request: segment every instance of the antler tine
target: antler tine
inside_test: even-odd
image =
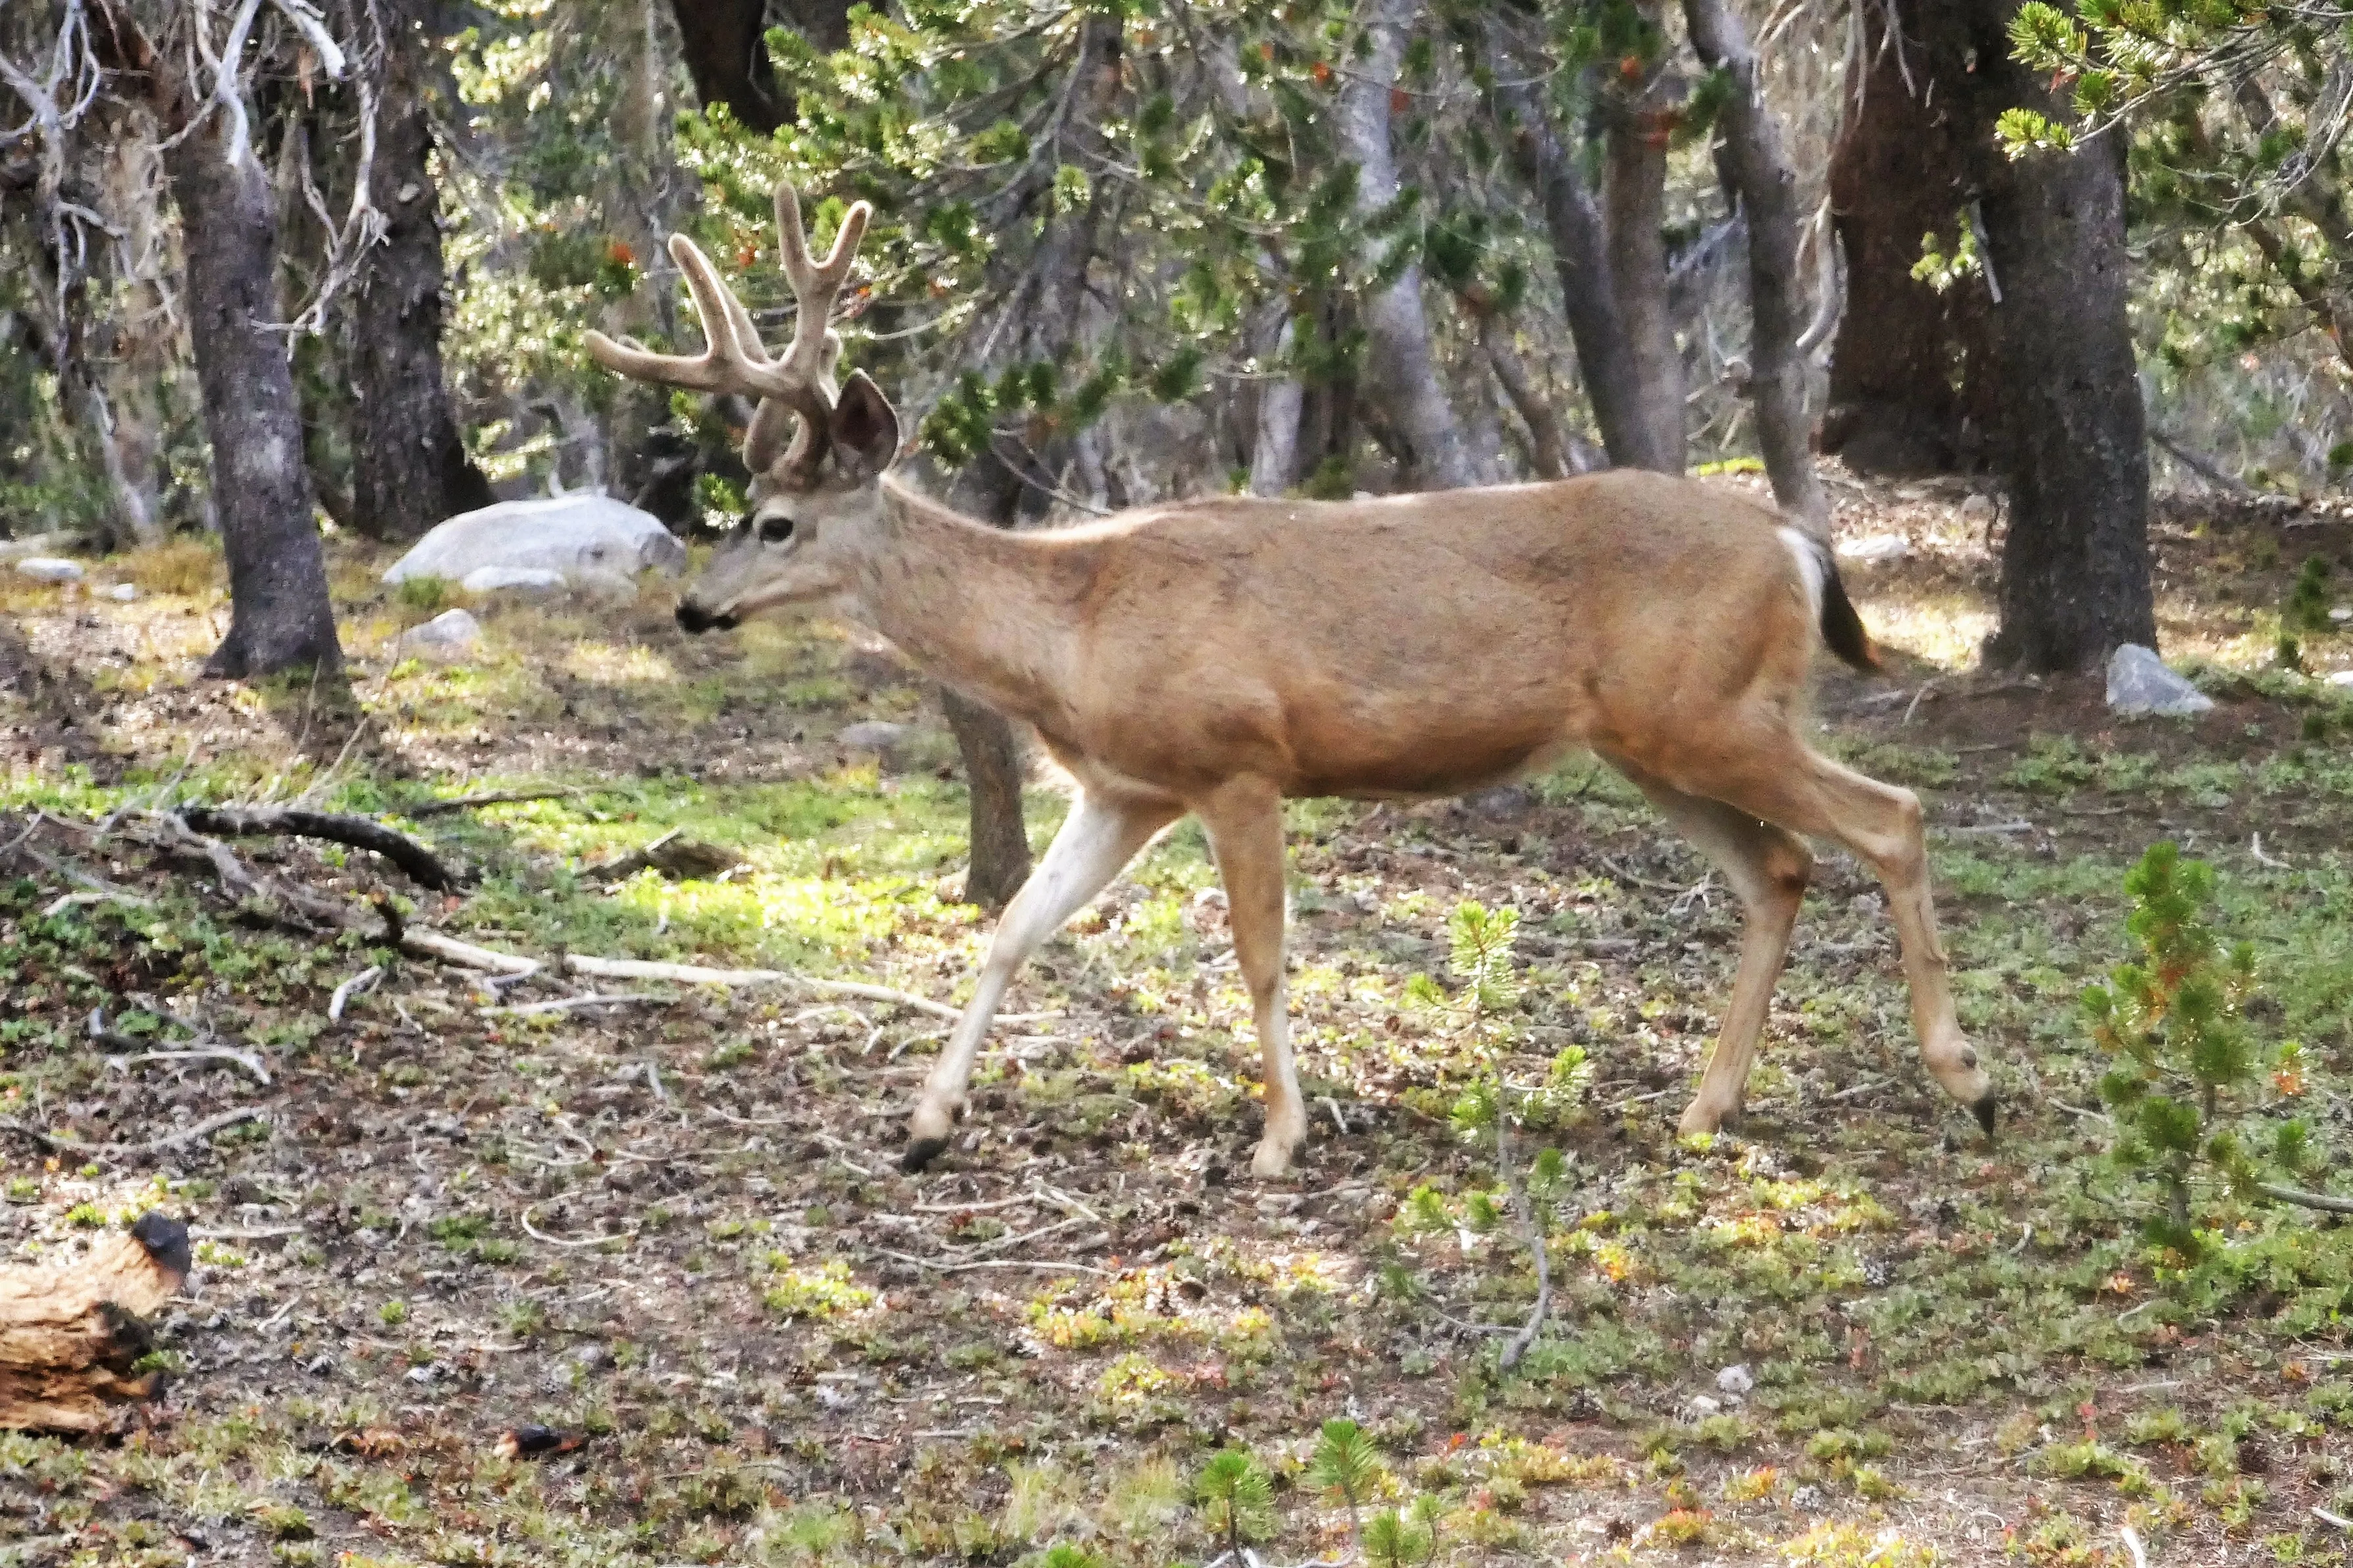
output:
[[[797,311],[793,338],[776,364],[792,387],[779,396],[801,417],[786,461],[796,468],[812,468],[821,455],[825,426],[834,401],[833,370],[840,351],[840,338],[828,325],[832,307],[848,278],[872,209],[861,200],[849,208],[830,249],[822,263],[812,258],[794,186],[779,180],[775,195],[781,265],[796,297]],[[747,465],[757,468],[764,466],[752,460],[755,445],[763,456],[773,451],[774,431],[757,420],[746,450]]]
[[[754,394],[765,397],[788,395],[788,374],[764,352],[748,312],[721,278],[706,256],[685,235],[672,235],[668,247],[687,282],[707,344],[701,356],[661,355],[629,342],[617,342],[599,331],[589,331],[586,341],[591,354],[607,369],[631,378],[708,393]]]

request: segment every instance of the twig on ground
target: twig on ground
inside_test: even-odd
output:
[[[642,1063],[643,1076],[655,1100],[666,1107],[670,1101],[670,1097],[661,1080],[656,1062],[650,1057]]]
[[[2133,1526],[2126,1524],[2120,1528],[2120,1537],[2127,1551],[2134,1568],[2148,1568],[2148,1562],[2143,1543]]]
[[[1936,831],[1955,836],[2006,835],[2019,833],[2031,833],[2036,830],[2036,825],[2021,818],[2004,822],[1938,827]]]
[[[2273,868],[2288,868],[2288,863],[2266,853],[2262,846],[2260,831],[2252,835],[2251,854],[2258,864]]]
[[[516,1005],[488,1006],[478,1009],[481,1016],[526,1016],[565,1012],[583,1008],[639,1004],[662,1005],[667,999],[642,993],[617,993],[614,994],[597,994]]]
[[[249,1121],[264,1119],[274,1106],[248,1106],[222,1113],[140,1144],[91,1144],[55,1136],[15,1119],[0,1118],[0,1131],[13,1132],[46,1146],[56,1152],[74,1154],[95,1160],[119,1161],[158,1152],[195,1142],[225,1129]]]
[[[127,1071],[130,1067],[151,1061],[216,1059],[229,1061],[244,1068],[264,1087],[269,1087],[272,1080],[256,1053],[227,1047],[142,1051],[135,1056],[109,1058],[107,1063],[110,1068]]]
[[[1042,1259],[986,1259],[943,1262],[898,1252],[879,1247],[872,1249],[882,1256],[922,1268],[944,1273],[996,1268],[1080,1272],[1103,1277],[1112,1277],[1113,1271],[1075,1262]]]
[[[597,1247],[612,1242],[632,1240],[637,1233],[633,1230],[584,1238],[565,1238],[553,1236],[539,1230],[532,1224],[531,1216],[536,1205],[525,1206],[520,1216],[521,1226],[531,1237],[551,1246],[574,1248]]]
[[[391,861],[413,880],[435,891],[448,891],[458,887],[457,879],[435,854],[410,837],[367,818],[286,807],[221,807],[185,806],[170,815],[194,832],[233,837],[281,834],[323,839],[373,851]]]
[[[385,972],[381,965],[372,965],[342,983],[332,994],[328,1009],[330,1022],[340,1022],[349,1003],[354,998],[373,989],[382,979]]]
[[[1906,726],[1911,722],[1918,706],[1928,697],[1938,683],[1937,678],[1933,678],[1924,682],[1912,697],[1899,721],[1899,727]]]
[[[543,788],[538,789],[486,793],[429,801],[397,808],[397,814],[414,820],[444,814],[492,805],[576,797],[587,792],[578,788]]]
[[[2353,1532],[2353,1520],[2349,1520],[2327,1510],[2316,1506],[2310,1510],[2316,1518],[2342,1531]]]
[[[538,973],[543,966],[536,961],[476,945],[437,932],[410,927],[401,932],[400,944],[404,951],[438,959],[459,967],[519,977]]]
[[[606,959],[567,953],[563,966],[571,972],[596,978],[669,981],[680,984],[734,986],[769,984],[795,985],[819,994],[842,995],[896,1005],[953,1021],[960,1016],[958,1009],[891,988],[860,983],[822,980],[787,971],[717,969],[698,965],[630,960]]]

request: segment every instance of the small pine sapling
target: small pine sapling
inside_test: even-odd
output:
[[[1557,1127],[1581,1104],[1591,1074],[1584,1051],[1573,1045],[1556,1055],[1546,1078],[1533,1082],[1508,1079],[1490,1068],[1467,1085],[1452,1110],[1451,1121],[1465,1140],[1493,1141],[1499,1179],[1536,1272],[1537,1298],[1528,1321],[1504,1346],[1499,1365],[1512,1369],[1533,1344],[1549,1310],[1551,1293],[1547,1241],[1554,1209],[1568,1189],[1568,1160],[1556,1148],[1546,1148],[1523,1177],[1515,1150],[1515,1131]],[[1451,963],[1467,1027],[1493,1060],[1515,1037],[1511,1016],[1519,1006],[1524,987],[1510,956],[1519,921],[1516,911],[1463,900],[1450,918]],[[1504,1215],[1491,1193],[1472,1192],[1455,1215],[1434,1190],[1424,1185],[1409,1197],[1405,1218],[1418,1229],[1443,1229],[1457,1226],[1480,1234],[1495,1228]]]
[[[2352,1213],[2353,1201],[2304,1191],[2275,1179],[2304,1176],[2316,1163],[2308,1123],[2300,1119],[2267,1120],[2252,1102],[2267,1071],[2282,1103],[2304,1092],[2301,1047],[2292,1040],[2268,1050],[2253,1038],[2243,1010],[2256,982],[2252,943],[2226,944],[2211,925],[2216,883],[2210,865],[2182,858],[2175,844],[2152,845],[2125,882],[2134,906],[2126,926],[2141,957],[2115,970],[2108,984],[2088,987],[2083,1004],[2095,1040],[2116,1059],[2099,1087],[2116,1121],[2116,1159],[2126,1167],[2153,1173],[2165,1194],[2165,1212],[2148,1224],[2149,1239],[2193,1258],[2202,1254],[2200,1184],[2219,1181],[2235,1194]]]
[[[1324,1422],[1305,1474],[1310,1484],[1343,1503],[1348,1510],[1351,1542],[1362,1540],[1362,1510],[1366,1502],[1377,1494],[1386,1476],[1386,1467],[1372,1438],[1353,1420],[1336,1418]]]
[[[1435,1559],[1442,1505],[1430,1494],[1418,1496],[1406,1510],[1388,1509],[1376,1514],[1366,1525],[1363,1535],[1364,1556],[1373,1568],[1425,1568]]]
[[[2325,632],[2332,628],[2327,584],[2330,569],[2326,558],[2316,554],[2307,558],[2291,589],[2282,615],[2282,626],[2289,631]]]
[[[1252,1451],[1244,1447],[1229,1447],[1212,1456],[1203,1468],[1195,1490],[1206,1526],[1231,1557],[1240,1563],[1245,1543],[1262,1539],[1272,1526],[1271,1479]]]

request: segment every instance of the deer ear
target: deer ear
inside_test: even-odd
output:
[[[828,434],[837,458],[854,458],[871,473],[886,469],[897,455],[902,435],[897,415],[881,390],[863,371],[855,371],[841,387],[830,419]]]

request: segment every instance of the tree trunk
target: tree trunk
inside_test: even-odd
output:
[[[941,700],[965,765],[970,803],[970,854],[964,900],[992,910],[1002,909],[1027,880],[1032,868],[1021,794],[1025,769],[1018,738],[1009,720],[949,688],[941,688]]]
[[[1491,316],[1482,321],[1482,343],[1499,384],[1527,429],[1530,468],[1540,479],[1558,479],[1567,476],[1569,469],[1565,438],[1556,412],[1537,390],[1514,342],[1510,324]]]
[[[1684,395],[1680,349],[1675,339],[1668,287],[1664,191],[1670,129],[1676,109],[1667,100],[1664,79],[1655,76],[1629,99],[1612,105],[1605,135],[1603,196],[1604,230],[1613,303],[1626,338],[1631,383],[1633,466],[1681,474],[1685,465]]]
[[[1847,266],[1849,299],[1832,348],[1821,447],[1861,472],[1903,477],[1951,471],[1982,454],[1986,432],[1972,416],[1999,415],[1999,399],[1970,389],[1989,383],[1980,332],[1987,302],[1980,288],[1957,286],[1941,293],[1913,275],[1926,234],[1936,233],[1950,253],[1983,151],[1969,104],[1973,90],[1968,30],[1957,7],[1889,0],[1861,8],[1864,69],[1853,72],[1828,174],[1834,226]]]
[[[1369,371],[1384,388],[1387,420],[1405,448],[1403,486],[1414,489],[1463,488],[1482,481],[1483,467],[1472,453],[1437,375],[1421,295],[1421,273],[1418,263],[1407,266],[1391,282],[1366,292],[1361,305]],[[1371,0],[1365,23],[1367,50],[1352,64],[1337,105],[1338,138],[1345,155],[1358,166],[1354,206],[1360,220],[1368,220],[1396,201],[1400,190],[1391,142],[1392,94],[1419,6],[1417,0]],[[1371,272],[1378,258],[1368,253],[1361,262]]]
[[[2146,426],[2127,315],[2129,265],[2126,246],[2124,144],[2104,137],[2076,153],[2007,160],[1990,144],[1995,117],[2010,106],[2064,112],[2042,79],[2010,58],[2006,31],[2017,0],[1971,0],[1979,81],[1973,101],[1986,175],[1982,208],[1990,261],[2002,292],[1990,315],[2006,406],[2010,513],[2002,561],[2000,624],[1987,648],[1989,662],[2042,671],[2091,669],[2121,643],[2156,644],[2147,528],[2148,474]]]
[[[1775,494],[1783,510],[1819,536],[1828,537],[1828,500],[1813,465],[1806,405],[1805,366],[1796,346],[1809,313],[1799,274],[1800,224],[1794,171],[1787,154],[1780,123],[1764,101],[1757,58],[1739,20],[1722,0],[1685,0],[1684,8],[1694,48],[1704,63],[1728,75],[1729,90],[1717,121],[1719,166],[1726,191],[1736,195],[1747,216],[1751,332],[1749,392],[1756,401],[1759,444]]]
[[[1545,99],[1524,79],[1530,75],[1518,56],[1497,46],[1490,50],[1499,84],[1496,91],[1497,106],[1509,120],[1508,139],[1514,164],[1540,203],[1566,316],[1588,402],[1609,458],[1617,467],[1656,468],[1659,457],[1650,438],[1633,347],[1618,308],[1607,226],[1572,156],[1560,140]]]
[[[377,0],[384,28],[371,200],[387,226],[353,280],[352,375],[352,526],[376,540],[411,541],[451,515],[491,504],[490,483],[465,451],[444,377],[441,353],[445,276],[436,190],[427,163],[433,142],[426,104],[427,42],[421,25],[433,7],[425,0]]]
[[[1260,382],[1249,482],[1251,494],[1263,497],[1280,496],[1297,481],[1303,388],[1298,380],[1286,374],[1271,376]],[[1261,365],[1287,361],[1295,339],[1295,327],[1287,302],[1277,301],[1276,309],[1281,311],[1279,325],[1259,359]]]
[[[229,146],[230,116],[217,112],[165,154],[165,171],[183,226],[187,285],[184,292],[212,457],[212,485],[229,570],[233,617],[227,637],[204,666],[209,676],[233,678],[269,673],[302,665],[336,669],[341,660],[319,537],[314,525],[294,387],[280,338],[266,329],[279,315],[274,296],[277,214],[267,175],[249,147]]]
[[[723,102],[736,120],[765,137],[794,121],[797,110],[792,94],[776,81],[765,42],[768,6],[765,0],[671,0],[684,58],[699,100],[706,107]],[[839,50],[849,43],[848,0],[778,0],[782,21],[813,47],[822,51]]]
[[[970,861],[965,899],[987,908],[1000,907],[1027,880],[1031,865],[1022,809],[1020,747],[1009,720],[944,688],[942,700],[959,745],[970,791]],[[1057,212],[1048,222],[1020,289],[1006,304],[1021,327],[1012,353],[1020,363],[1059,362],[1078,336],[1086,306],[1085,276],[1095,256],[1098,228],[1108,197],[1105,182],[1098,182],[1083,207]],[[965,514],[1005,528],[1013,525],[1039,485],[1051,482],[1051,458],[1001,437],[958,477]],[[1100,126],[1118,89],[1122,33],[1117,19],[1098,16],[1083,24],[1070,69],[1074,78],[1065,133],[1082,151],[1102,155]],[[1050,174],[1025,193],[1028,203],[1044,199],[1049,194]],[[1043,459],[1050,471],[1029,474]]]

